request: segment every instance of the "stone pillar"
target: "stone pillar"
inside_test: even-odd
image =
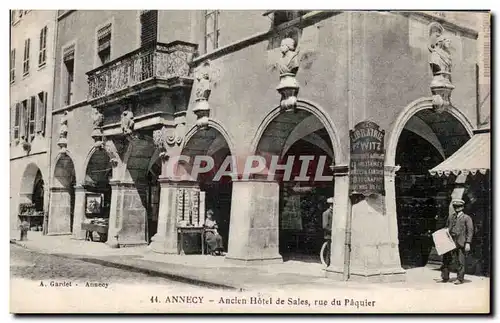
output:
[[[75,201],[74,206],[73,234],[73,238],[79,240],[84,240],[86,235],[86,231],[81,229],[81,226],[86,217],[85,214],[85,190],[82,185],[75,185],[74,190]]]
[[[177,254],[177,243],[178,243],[176,222],[177,214],[177,190],[178,188],[177,183],[165,178],[159,178],[160,186],[160,197],[158,219],[158,226],[157,233],[152,237],[152,241],[149,248],[155,252],[166,254]]]
[[[232,192],[232,198],[228,250],[225,260],[232,263],[253,264],[282,263],[282,257],[279,253],[279,185],[275,182],[254,179],[252,180],[243,180],[233,181]]]
[[[109,181],[112,188],[108,237],[107,243],[112,247],[121,246],[134,246],[147,244],[146,237],[146,227],[147,211],[144,205],[145,197],[145,191],[141,187],[137,187],[135,183],[113,181]]]
[[[375,195],[363,198],[358,202],[352,205],[352,234],[351,238],[350,279],[374,282],[395,281],[405,281],[405,272],[400,266],[398,245],[397,238],[397,219],[395,199],[395,187],[394,180],[396,167],[386,166],[385,177],[385,188],[386,196]]]
[[[342,281],[346,264],[345,261],[346,239],[346,225],[350,210],[349,185],[348,166],[345,165],[333,167],[335,179],[332,230],[331,262],[329,267],[326,270],[326,276],[338,280]]]
[[[65,187],[51,187],[50,192],[50,215],[48,221],[48,235],[71,234],[70,215],[71,217],[71,195],[69,189]]]

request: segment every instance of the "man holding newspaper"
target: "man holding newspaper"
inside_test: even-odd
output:
[[[447,220],[445,230],[447,229],[451,238],[455,245],[453,249],[443,254],[443,258],[442,275],[441,273],[442,281],[440,282],[448,282],[449,278],[450,268],[454,257],[457,262],[457,280],[455,284],[460,284],[464,283],[466,253],[470,252],[470,246],[472,239],[474,229],[471,217],[463,212],[464,208],[464,201],[460,199],[454,199],[452,202],[452,206],[454,210],[449,216]]]

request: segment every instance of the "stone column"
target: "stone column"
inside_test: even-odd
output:
[[[279,186],[276,182],[272,182],[264,180],[250,179],[252,180],[243,180],[233,181],[232,192],[232,196],[228,250],[225,260],[232,263],[249,264],[257,264],[282,263],[282,257],[279,253]]]
[[[152,241],[149,248],[155,252],[166,254],[177,254],[177,229],[176,225],[177,211],[177,190],[178,188],[177,183],[166,178],[159,178],[160,186],[160,197],[158,219],[158,226],[157,233],[152,237]]]
[[[375,195],[363,198],[352,206],[352,231],[351,246],[350,269],[350,279],[374,282],[395,281],[405,281],[405,271],[401,268],[399,260],[399,252],[397,240],[397,216],[396,212],[394,179],[395,168],[388,166],[385,172],[385,188],[386,196]]]
[[[346,165],[333,167],[335,179],[332,230],[331,262],[329,267],[326,270],[326,276],[338,280],[342,280],[344,275],[344,270],[347,265],[345,262],[346,238],[348,238],[346,228],[348,216],[350,211],[349,186],[348,166]]]
[[[81,225],[86,218],[85,213],[85,188],[81,185],[75,185],[74,190],[75,201],[74,206],[73,234],[73,238],[79,240],[85,240],[86,231],[81,229]]]
[[[48,221],[48,235],[52,235],[71,234],[70,215],[71,217],[71,196],[68,188],[64,187],[51,187],[50,190],[50,213]]]
[[[111,246],[116,247],[116,242],[120,246],[134,246],[147,244],[146,237],[146,227],[147,211],[144,205],[145,197],[145,190],[134,183],[114,181],[109,181],[112,188],[108,237],[107,243]]]

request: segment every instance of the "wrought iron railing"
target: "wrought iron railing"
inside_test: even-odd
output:
[[[93,100],[103,98],[139,84],[148,80],[155,79],[170,81],[175,78],[189,78],[190,70],[189,62],[190,63],[197,48],[195,44],[178,41],[169,44],[157,43],[147,47],[143,47],[105,64],[87,73],[89,88],[88,100]]]

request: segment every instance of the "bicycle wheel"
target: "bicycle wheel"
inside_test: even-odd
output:
[[[320,259],[323,266],[328,267],[330,263],[330,257],[328,257],[326,253],[330,251],[328,247],[329,242],[325,241],[322,246],[321,248],[320,255]]]

